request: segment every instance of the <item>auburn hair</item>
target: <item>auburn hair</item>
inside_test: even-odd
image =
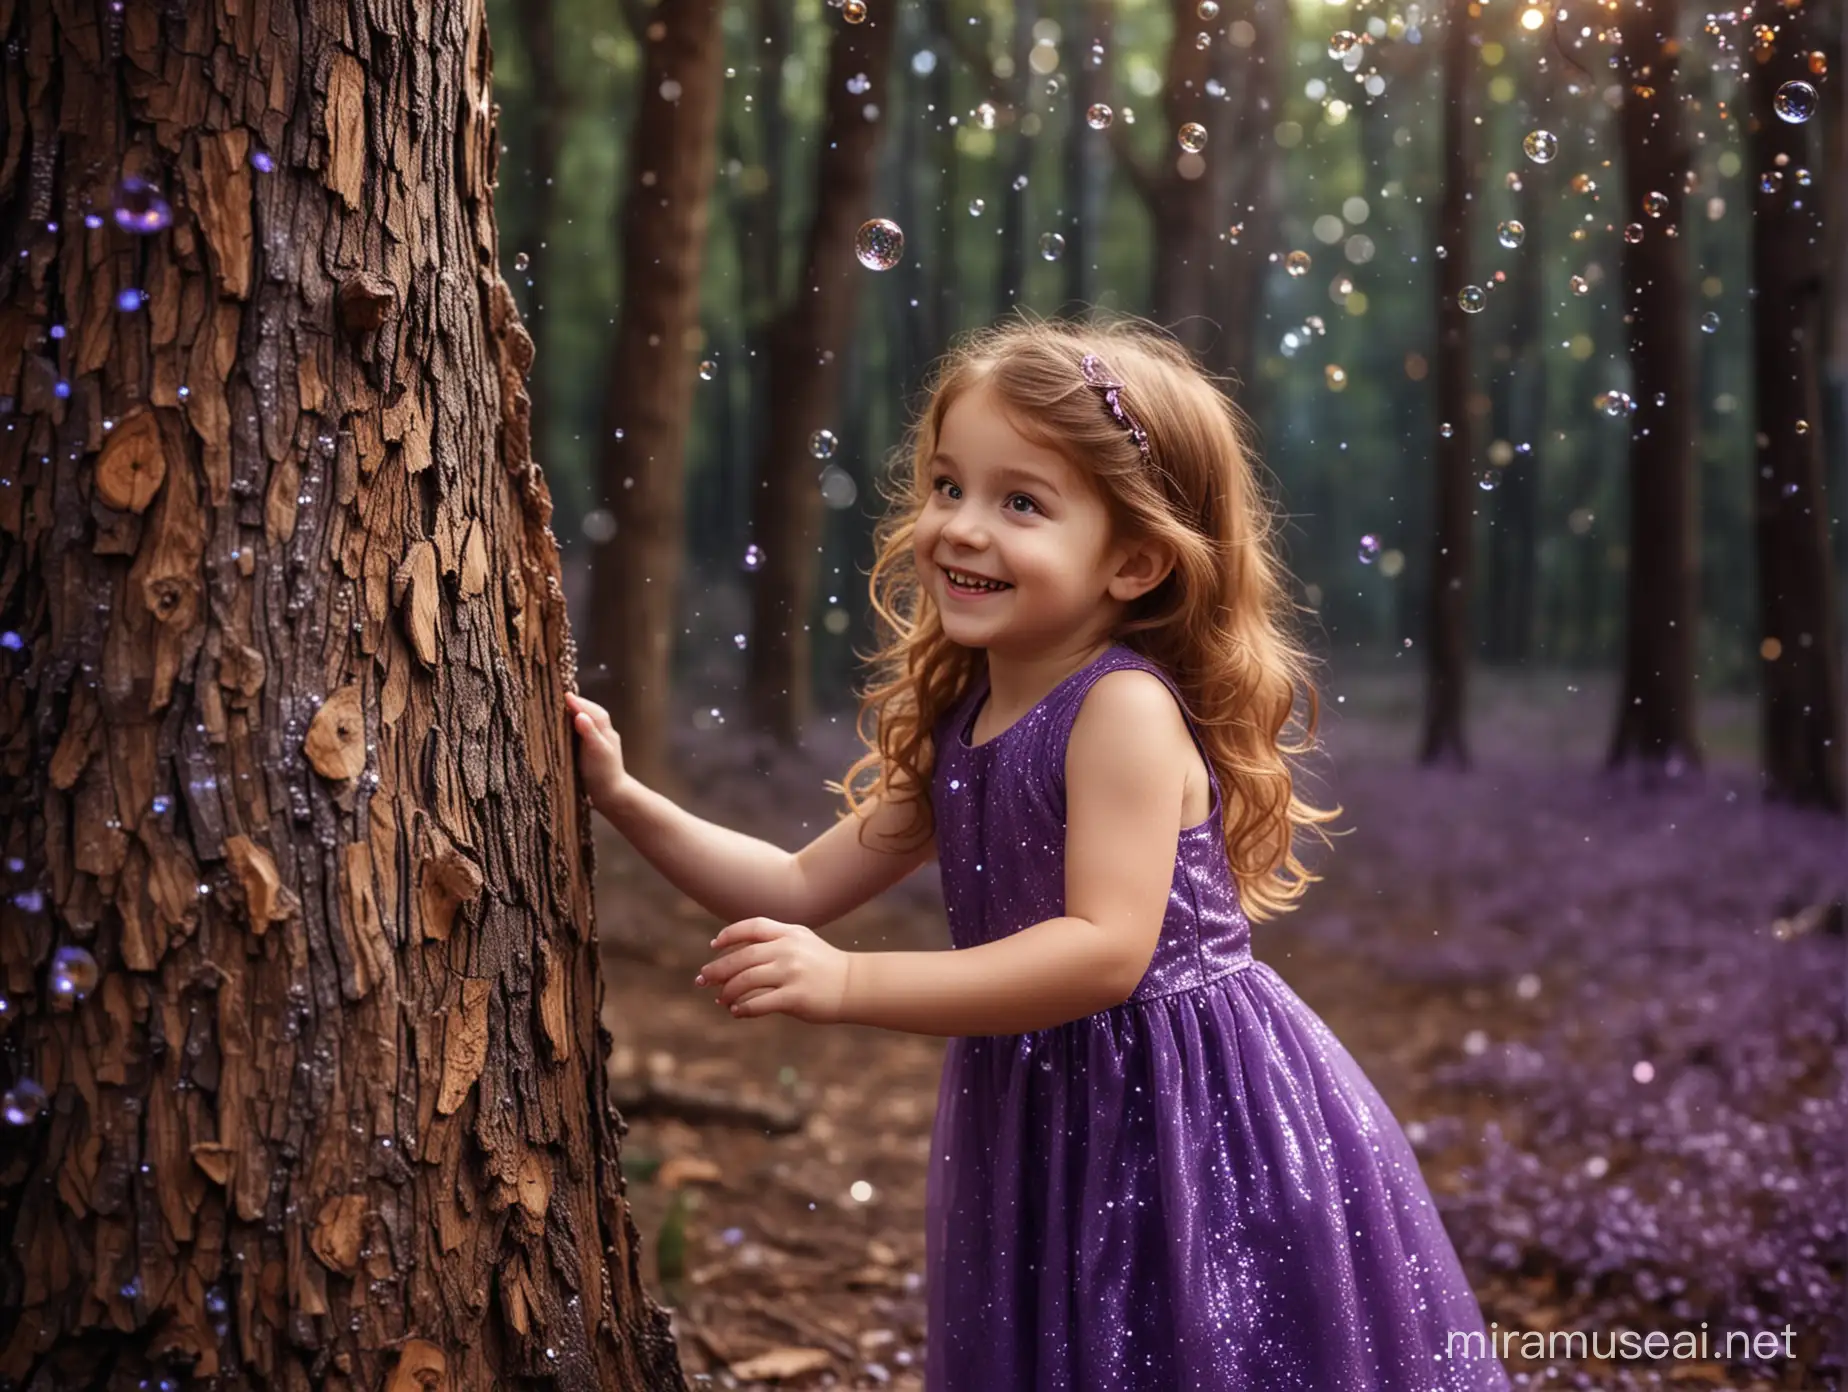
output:
[[[1252,459],[1248,419],[1173,337],[1142,320],[1047,321],[1025,313],[959,339],[933,369],[924,405],[892,459],[868,586],[882,644],[861,658],[873,664],[855,725],[867,749],[834,788],[854,815],[884,797],[912,799],[914,846],[932,834],[933,730],[982,675],[986,654],[951,641],[914,565],[913,533],[932,490],[932,462],[946,411],[970,387],[986,383],[1021,435],[1058,452],[1097,487],[1123,537],[1164,541],[1177,559],[1171,575],[1127,609],[1113,637],[1163,668],[1178,686],[1220,783],[1226,853],[1248,918],[1255,923],[1287,911],[1315,879],[1296,855],[1296,830],[1333,821],[1343,809],[1321,810],[1297,796],[1290,757],[1314,751],[1320,699],[1310,676],[1313,660],[1294,637],[1289,574],[1273,545],[1278,519]],[[1147,434],[1148,459],[1081,372],[1087,353],[1096,353],[1123,389],[1121,401]]]

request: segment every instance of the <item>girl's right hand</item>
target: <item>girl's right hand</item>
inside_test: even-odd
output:
[[[573,725],[579,737],[579,769],[593,804],[608,815],[623,791],[628,777],[625,770],[619,734],[612,728],[608,712],[601,706],[575,693],[567,693],[566,701],[573,714]]]

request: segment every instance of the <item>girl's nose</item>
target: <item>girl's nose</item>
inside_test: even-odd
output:
[[[951,516],[942,528],[942,536],[956,545],[978,550],[987,543],[987,529],[973,509],[962,509]]]

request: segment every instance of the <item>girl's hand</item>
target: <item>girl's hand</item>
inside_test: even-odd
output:
[[[573,714],[573,726],[579,736],[579,768],[593,805],[607,815],[622,792],[627,781],[619,735],[612,728],[608,712],[601,706],[575,693],[566,693],[566,704]]]
[[[694,983],[698,987],[721,986],[718,1001],[742,1019],[770,1013],[784,1013],[813,1024],[841,1023],[847,994],[850,955],[824,941],[806,927],[760,917],[735,922],[722,930],[711,945],[722,950],[722,955],[702,968]]]

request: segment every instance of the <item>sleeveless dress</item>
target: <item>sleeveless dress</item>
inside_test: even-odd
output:
[[[1473,1392],[1510,1386],[1501,1364],[1483,1348],[1484,1321],[1403,1131],[1370,1081],[1321,1020],[1268,965],[1255,961],[1222,841],[1217,778],[1207,821],[1181,832],[1169,904],[1150,968],[1128,1001],[1086,1018],[1022,1035],[951,1038],[947,1043],[927,1179],[927,1392],[1284,1392]],[[1154,672],[1186,706],[1161,668],[1119,643],[1060,683],[1022,720],[976,747],[968,734],[988,690],[985,678],[939,724],[932,788],[944,895],[954,948],[988,942],[1064,912],[1064,756],[1074,719],[1089,687],[1106,673],[1132,667]]]

